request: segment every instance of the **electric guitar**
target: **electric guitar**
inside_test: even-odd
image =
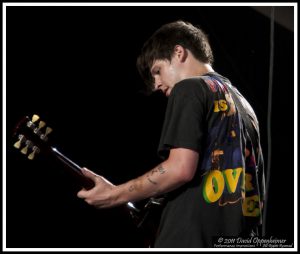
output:
[[[19,121],[14,130],[13,135],[15,139],[14,147],[19,150],[23,155],[27,156],[29,160],[33,160],[41,153],[42,153],[59,161],[70,174],[76,182],[86,189],[90,189],[94,187],[94,182],[90,179],[84,176],[81,170],[81,167],[61,152],[54,146],[50,143],[49,136],[54,130],[46,124],[38,115],[35,114],[31,117],[25,116]],[[141,208],[132,202],[128,202],[125,206],[125,209],[133,220],[138,229],[142,229],[145,234],[145,231],[147,235],[146,243],[151,245],[153,241],[151,234],[155,234],[156,229],[153,222],[148,219],[153,211],[156,212],[161,209],[165,200],[164,196],[159,198],[151,198],[142,202],[144,204]]]

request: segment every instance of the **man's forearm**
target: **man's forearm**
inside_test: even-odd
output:
[[[172,169],[168,163],[162,163],[145,174],[137,178],[120,185],[116,187],[114,191],[115,199],[116,203],[120,204],[125,203],[131,201],[136,201],[160,195],[170,191],[178,187],[184,183],[178,179],[176,172],[174,168]]]
[[[84,175],[94,181],[95,187],[90,190],[82,190],[77,193],[78,197],[84,199],[89,204],[99,208],[106,208],[120,205],[132,201],[137,201],[169,192],[179,187],[193,178],[197,167],[199,157],[198,153],[192,150],[183,148],[173,148],[170,152],[168,159],[142,176],[117,186],[111,183],[101,176],[95,174],[88,170],[83,171]]]

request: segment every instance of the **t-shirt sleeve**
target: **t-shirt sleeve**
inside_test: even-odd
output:
[[[171,148],[187,148],[199,152],[201,145],[203,135],[205,131],[205,120],[204,122],[206,108],[205,103],[206,99],[205,84],[201,79],[187,79],[178,83],[173,89],[169,98],[167,107],[161,136],[158,151],[159,156],[166,159]]]

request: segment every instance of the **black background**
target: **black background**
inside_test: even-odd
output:
[[[214,69],[231,80],[251,103],[257,114],[260,123],[263,149],[267,156],[267,118],[270,42],[270,20],[249,7],[222,6],[204,7],[171,6],[161,7],[103,7],[55,7],[9,6],[6,10],[6,52],[7,56],[6,109],[7,146],[6,163],[6,235],[8,248],[56,248],[81,247],[85,248],[122,247],[143,247],[142,237],[126,214],[120,214],[119,209],[96,210],[77,198],[76,194],[79,188],[60,166],[41,156],[34,162],[29,161],[13,147],[12,129],[22,116],[37,113],[54,129],[52,140],[60,150],[79,164],[103,175],[116,184],[121,183],[139,175],[155,166],[159,161],[156,152],[167,99],[158,94],[147,97],[140,92],[143,85],[136,69],[135,62],[144,41],[162,24],[181,19],[200,25],[209,36],[215,57]],[[267,223],[267,235],[278,238],[293,239],[294,224],[293,145],[293,56],[293,32],[275,23],[275,47],[272,116],[272,154]]]

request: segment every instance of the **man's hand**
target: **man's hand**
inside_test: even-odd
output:
[[[95,183],[95,185],[92,189],[88,190],[84,189],[80,190],[77,194],[78,197],[83,199],[89,204],[96,207],[97,208],[106,208],[115,206],[118,204],[116,204],[112,194],[115,187],[115,185],[114,185],[107,180],[101,176],[94,173],[86,168],[83,168],[82,171],[85,176],[90,179]]]

